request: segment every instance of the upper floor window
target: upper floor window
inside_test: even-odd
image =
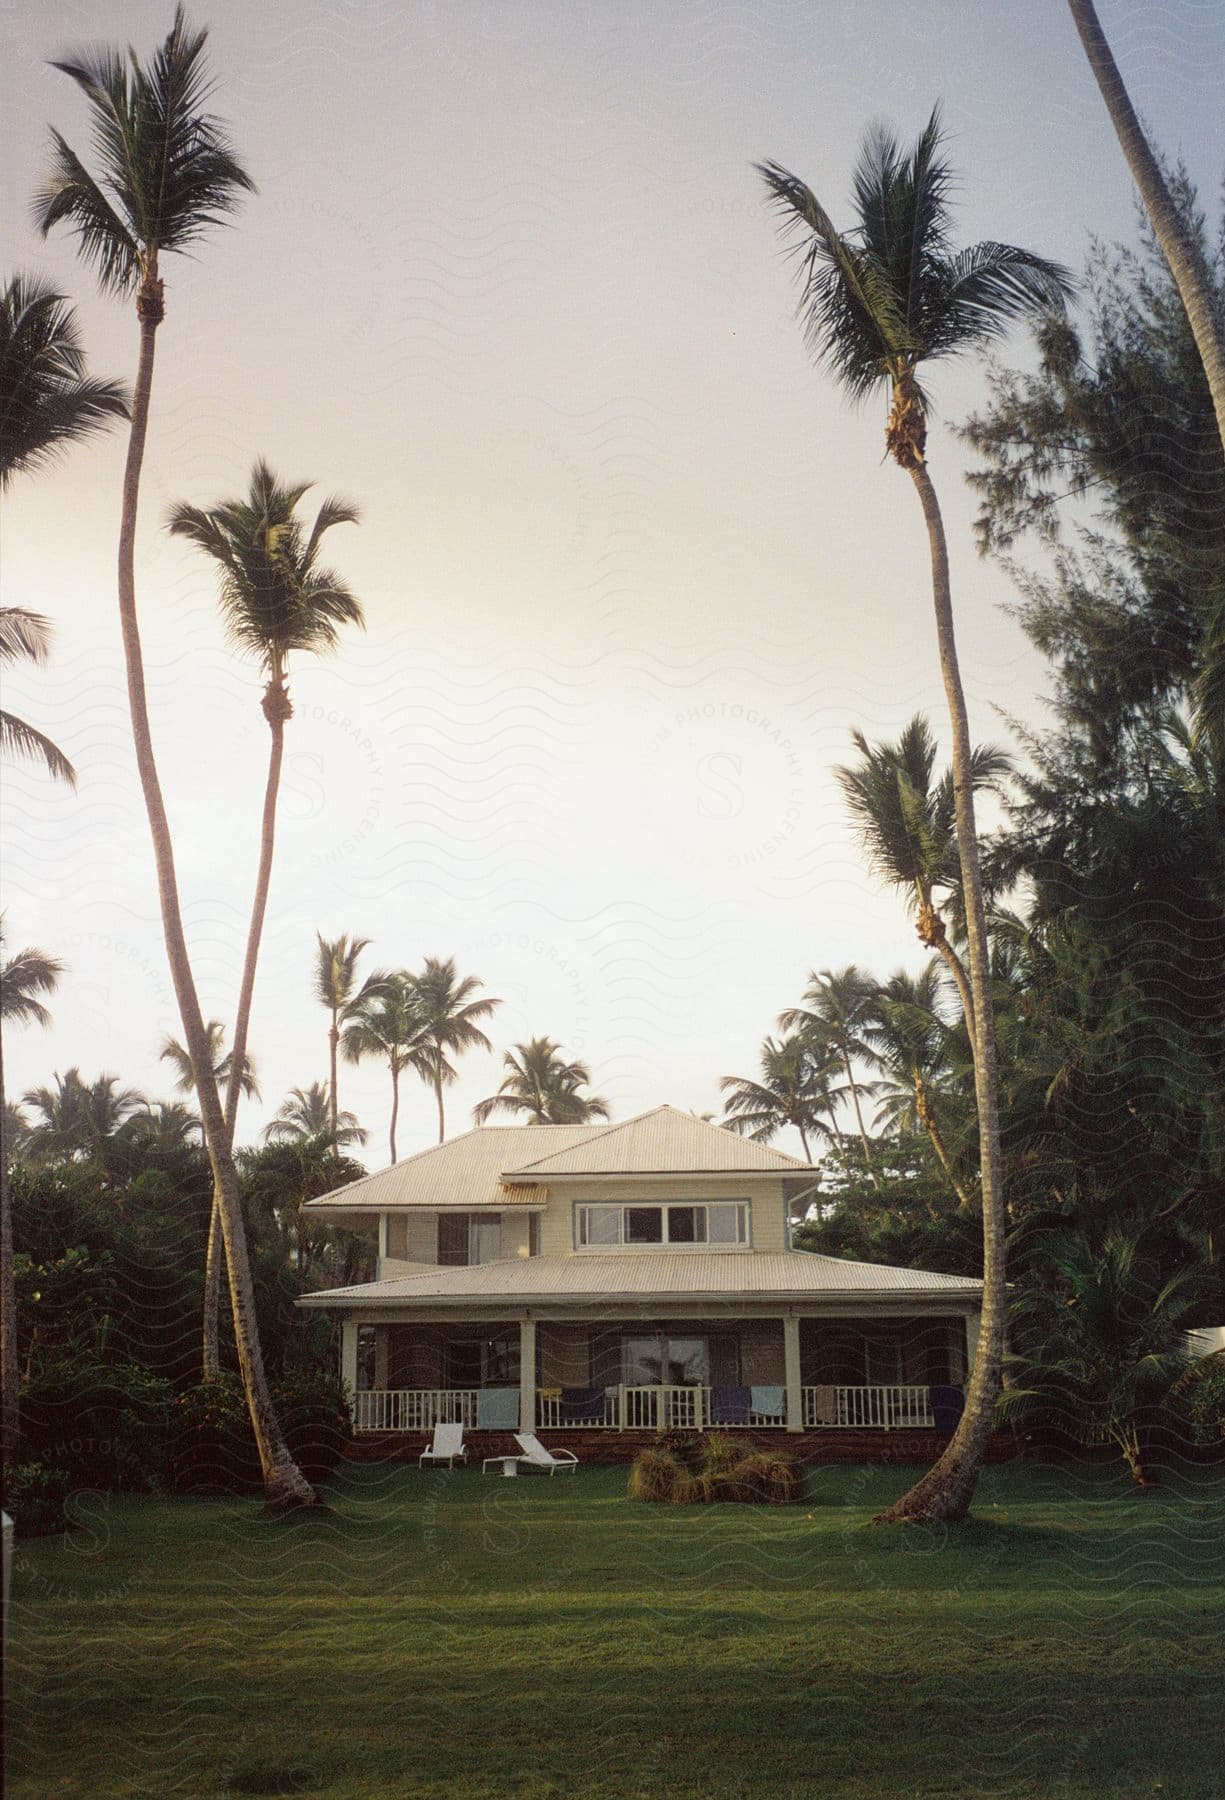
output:
[[[468,1266],[499,1259],[502,1253],[502,1222],[500,1214],[438,1213],[438,1263],[443,1266]]]
[[[699,1246],[732,1247],[749,1242],[748,1202],[742,1201],[709,1201],[700,1203],[665,1203],[645,1205],[583,1204],[576,1207],[576,1242],[581,1248],[660,1246]]]

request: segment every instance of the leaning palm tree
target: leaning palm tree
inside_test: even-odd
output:
[[[810,972],[809,983],[804,995],[805,1007],[788,1009],[779,1015],[778,1024],[784,1032],[800,1032],[815,1046],[819,1054],[831,1053],[836,1056],[846,1077],[845,1091],[852,1101],[867,1172],[874,1188],[880,1187],[872,1159],[861,1102],[864,1085],[855,1075],[854,1062],[866,1060],[868,1052],[863,1036],[863,1028],[876,983],[853,963],[837,971]]]
[[[438,1053],[418,1002],[417,979],[405,970],[372,977],[375,986],[348,1023],[341,1036],[341,1049],[346,1061],[356,1064],[371,1057],[386,1061],[391,1078],[392,1096],[389,1132],[390,1163],[397,1162],[397,1133],[400,1093],[400,1075],[410,1068],[424,1081],[433,1083]]]
[[[88,377],[73,307],[41,278],[18,274],[0,292],[0,491],[16,474],[40,470],[70,446],[109,426],[114,419],[128,417],[128,392],[122,384]]]
[[[984,1293],[980,1348],[962,1420],[944,1456],[913,1490],[883,1516],[888,1519],[961,1518],[970,1506],[1000,1384],[1006,1298],[995,1038],[990,999],[989,952],[971,780],[971,743],[954,633],[947,546],[941,512],[926,462],[928,396],[918,378],[923,364],[971,350],[1001,336],[1019,318],[1064,305],[1071,286],[1063,268],[1022,249],[990,241],[954,251],[949,226],[950,167],[941,153],[941,122],[936,108],[908,156],[884,125],[869,131],[853,175],[856,226],[841,233],[808,186],[775,162],[759,168],[788,229],[799,233],[802,310],[810,346],[855,401],[881,389],[892,398],[885,435],[887,452],[914,483],[928,532],[940,663],[951,719],[956,828],[965,904],[980,1128],[984,1227]]]
[[[437,1107],[439,1142],[445,1141],[443,1089],[455,1081],[457,1075],[448,1058],[448,1051],[461,1053],[472,1048],[492,1049],[491,1042],[476,1022],[488,1018],[502,1002],[494,997],[474,998],[484,982],[474,976],[459,978],[454,959],[426,957],[422,973],[415,978],[416,1004],[435,1055],[427,1077],[433,1085]]]
[[[729,1130],[768,1144],[784,1128],[795,1128],[800,1138],[805,1162],[811,1162],[810,1133],[839,1138],[837,1126],[833,1116],[838,1098],[829,1084],[833,1058],[815,1055],[811,1038],[798,1033],[780,1040],[766,1036],[760,1050],[761,1080],[728,1075],[720,1078],[720,1088],[725,1097],[723,1122]]]
[[[22,608],[0,607],[0,665],[22,659],[42,665],[49,657],[52,628],[49,620],[41,615]],[[28,760],[41,761],[49,774],[75,788],[76,772],[72,764],[56,744],[37,729],[7,711],[0,711],[0,746],[6,753]]]
[[[337,575],[318,561],[323,536],[335,525],[358,520],[355,508],[335,497],[323,502],[308,533],[295,513],[310,484],[283,484],[261,458],[254,464],[247,496],[207,510],[181,503],[171,509],[167,529],[201,548],[218,566],[223,624],[231,644],[257,662],[266,678],[261,705],[271,733],[256,879],[234,1027],[234,1068],[244,1065],[259,955],[274,861],[276,817],[284,749],[285,726],[293,711],[288,691],[289,660],[292,654],[329,653],[338,646],[340,625],[365,623],[361,606]],[[206,1257],[203,1318],[203,1369],[206,1377],[217,1371],[219,1350],[218,1320],[222,1256],[219,1197],[214,1195]],[[229,1141],[233,1143],[242,1083],[229,1079],[225,1095],[225,1123]]]
[[[338,1114],[336,1128],[333,1132],[331,1100],[327,1084],[315,1081],[307,1088],[296,1087],[291,1090],[271,1122],[264,1128],[263,1135],[266,1142],[287,1141],[301,1142],[325,1137],[334,1150],[337,1142],[341,1148],[366,1144],[369,1135],[351,1111],[343,1110]]]
[[[963,917],[960,858],[956,831],[954,778],[951,770],[935,781],[936,743],[926,720],[918,714],[905,727],[897,743],[870,744],[858,729],[851,734],[860,759],[856,765],[834,770],[875,874],[903,892],[921,942],[941,956],[955,981],[972,1044],[974,1040],[974,1000],[965,964],[949,935],[949,924],[959,926]],[[999,748],[975,746],[969,756],[969,778],[972,792],[997,791],[1012,762]]]
[[[381,977],[371,976],[358,984],[357,961],[372,940],[342,934],[337,940],[326,940],[317,932],[317,957],[315,979],[315,997],[329,1012],[330,1131],[338,1155],[338,1059],[342,1030],[378,992]]]
[[[583,1123],[611,1117],[608,1103],[599,1096],[583,1095],[579,1090],[590,1083],[590,1073],[583,1061],[564,1061],[559,1044],[544,1037],[517,1044],[503,1055],[503,1064],[507,1072],[497,1092],[476,1105],[472,1115],[477,1124],[485,1124],[498,1110],[519,1114],[529,1123]]]
[[[28,947],[15,953],[0,969],[0,1467],[11,1467],[15,1457],[19,1426],[19,1380],[11,1198],[9,1183],[9,1122],[12,1109],[5,1100],[2,1039],[4,1023],[49,1025],[52,1017],[41,997],[53,993],[64,971],[64,964],[35,947]]]
[[[1212,280],[1194,236],[1184,223],[1134,108],[1098,18],[1093,0],[1068,0],[1073,20],[1147,215],[1182,300],[1208,382],[1221,441],[1225,448],[1225,322],[1215,301]]]
[[[204,110],[211,86],[204,58],[206,32],[192,32],[178,7],[169,35],[147,64],[108,47],[53,65],[78,85],[89,106],[99,174],[92,174],[61,134],[52,132],[52,167],[37,200],[38,221],[44,234],[64,223],[75,232],[82,256],[95,267],[103,290],[135,299],[140,345],[123,487],[118,557],[119,611],[136,760],[153,843],[164,937],[186,1045],[196,1071],[197,1093],[214,1179],[219,1188],[238,1358],[261,1462],[267,1503],[272,1507],[314,1504],[318,1498],[290,1456],[274,1410],[263,1361],[237,1178],[183,927],[173,846],[152,743],[136,603],[135,548],[140,482],[149,417],[157,333],[165,313],[162,258],[194,250],[215,226],[226,223],[252,181],[232,152],[219,121]]]

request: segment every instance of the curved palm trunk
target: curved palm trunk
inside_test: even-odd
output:
[[[162,288],[154,265],[144,279],[136,302],[141,334],[139,363],[131,415],[131,431],[125,467],[118,561],[119,609],[135,752],[150,829],[156,867],[162,921],[172,982],[195,1075],[197,1095],[219,1206],[240,1368],[261,1462],[267,1504],[272,1507],[316,1504],[318,1498],[290,1456],[272,1405],[257,1328],[254,1293],[236,1177],[206,1031],[194,983],[182,921],[172,842],[152,746],[135,591],[135,539],[140,479],[147,430],[157,327],[163,315]]]
[[[262,819],[259,863],[233,1035],[229,1077],[225,1102],[225,1123],[228,1143],[232,1151],[245,1066],[250,1015],[274,858],[276,813],[284,749],[284,729],[290,710],[282,673],[274,670],[262,703],[270,728],[271,740]],[[219,1372],[219,1323],[222,1258],[219,1193],[215,1184],[205,1265],[202,1368],[205,1379]]]
[[[956,1195],[963,1211],[973,1212],[973,1202],[955,1175],[942,1134],[938,1126],[926,1091],[920,1082],[915,1084],[916,1116],[925,1129],[947,1178]]]
[[[856,1118],[858,1131],[865,1159],[866,1168],[874,1189],[879,1191],[879,1182],[871,1157],[859,1095],[858,1086],[854,1077],[849,1053],[843,1048],[842,1057]]]
[[[972,1500],[1000,1389],[1007,1302],[1005,1280],[1005,1216],[999,1136],[997,1055],[990,979],[989,950],[970,772],[971,742],[955,641],[947,546],[938,500],[920,452],[905,465],[918,493],[928,531],[940,662],[951,722],[956,827],[966,907],[969,973],[974,1009],[973,1046],[980,1147],[983,1232],[983,1284],[980,1335],[963,1416],[945,1452],[927,1474],[894,1505],[879,1516],[883,1522],[963,1519]]]
[[[19,1372],[11,1196],[3,1111],[4,1100],[3,1052],[0,1042],[0,1341],[0,1468],[12,1468],[16,1458],[19,1429]]]
[[[440,1144],[445,1141],[445,1121],[442,1072],[438,1070],[435,1074],[434,1084],[438,1118],[439,1136],[438,1140]]]
[[[392,1093],[392,1104],[389,1136],[390,1160],[393,1165],[397,1162],[397,1148],[396,1139],[399,1105],[399,1067],[393,1056],[391,1063]]]
[[[1087,57],[1145,209],[1181,297],[1206,374],[1221,441],[1225,448],[1225,335],[1215,307],[1209,277],[1202,258],[1177,213],[1161,171],[1136,114],[1091,0],[1069,0],[1070,10]]]

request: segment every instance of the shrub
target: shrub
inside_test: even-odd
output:
[[[45,1365],[32,1379],[21,1398],[22,1439],[36,1462],[65,1471],[71,1486],[147,1491],[158,1487],[164,1479],[172,1396],[171,1384],[136,1363],[104,1364],[93,1358],[67,1358]]]
[[[176,1401],[172,1457],[174,1486],[182,1490],[197,1492],[245,1492],[258,1490],[262,1481],[258,1454],[241,1377],[226,1371],[180,1395]],[[349,1409],[337,1379],[318,1370],[288,1373],[272,1386],[272,1400],[290,1452],[309,1480],[323,1479],[336,1466],[350,1435]]]
[[[1193,1368],[1180,1385],[1180,1409],[1189,1425],[1193,1444],[1208,1448],[1225,1446],[1225,1352],[1207,1359]]]
[[[66,1470],[35,1462],[27,1462],[13,1467],[6,1473],[4,1487],[4,1506],[14,1521],[16,1533],[21,1538],[48,1535],[66,1529],[65,1502],[73,1484]]]

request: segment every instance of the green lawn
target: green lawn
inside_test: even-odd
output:
[[[868,1529],[870,1513],[904,1486],[908,1470],[833,1468],[814,1473],[808,1503],[792,1509],[665,1509],[626,1502],[623,1471],[584,1468],[574,1480],[356,1467],[330,1486],[330,1513],[271,1522],[252,1503],[86,1498],[82,1532],[17,1546],[7,1672],[9,1794],[20,1797],[293,1794],[376,1796],[799,1796],[975,1797],[1151,1795],[1216,1800],[1225,1793],[1225,1481],[1202,1472],[1141,1496],[1110,1474],[1002,1466],[984,1474],[975,1522],[954,1532]]]

